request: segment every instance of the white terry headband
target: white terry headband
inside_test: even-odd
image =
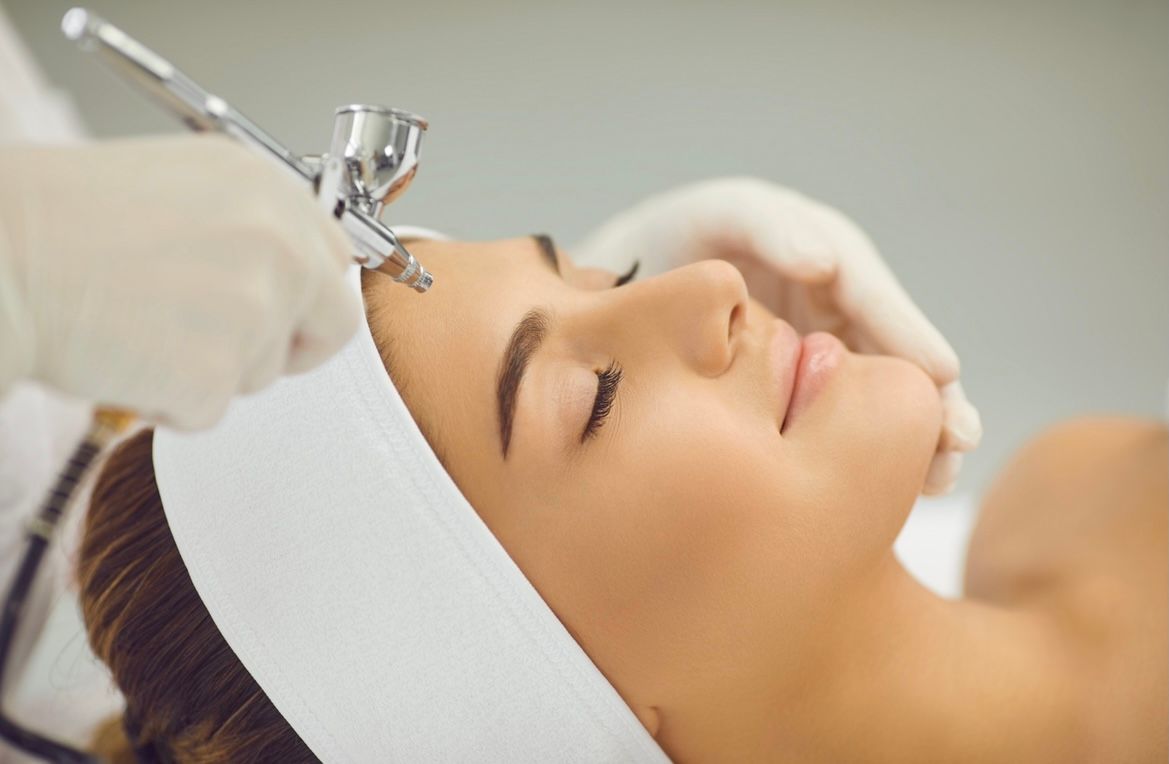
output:
[[[188,434],[158,429],[152,452],[159,491],[171,531],[197,591],[223,637],[277,709],[318,758],[325,762],[556,761],[668,762],[668,758],[537,593],[444,471],[389,379],[365,322],[356,335],[335,358],[310,373],[285,379],[260,394],[235,401],[224,421],[208,432]],[[350,280],[361,288],[356,267]]]

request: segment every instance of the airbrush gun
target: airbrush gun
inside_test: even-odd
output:
[[[313,191],[326,211],[336,216],[355,245],[354,259],[362,266],[380,271],[420,293],[430,289],[432,277],[379,219],[384,207],[403,194],[416,172],[421,135],[427,128],[427,120],[408,112],[378,106],[356,105],[337,108],[329,153],[317,157],[295,155],[221,99],[205,91],[176,68],[114,26],[84,9],[71,9],[62,20],[63,33],[86,50],[95,51],[114,71],[137,85],[176,114],[193,130],[222,132],[278,162]],[[31,588],[50,540],[82,478],[102,450],[133,423],[132,413],[99,408],[83,441],[77,447],[36,515],[29,524],[26,550],[0,607],[0,695],[2,699],[10,655]],[[96,764],[97,758],[35,732],[5,713],[0,703],[0,740],[50,761]]]
[[[419,292],[426,292],[433,283],[432,277],[379,219],[384,207],[403,194],[416,173],[421,136],[429,125],[423,117],[401,110],[371,105],[351,105],[337,108],[329,152],[320,156],[297,156],[217,96],[207,92],[170,63],[95,14],[80,7],[67,12],[62,21],[63,34],[85,50],[94,51],[118,74],[133,82],[182,119],[192,130],[221,132],[259,151],[284,167],[314,191],[322,206],[337,218],[355,245],[354,260],[366,268],[374,269]]]

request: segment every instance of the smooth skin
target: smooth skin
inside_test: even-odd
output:
[[[1111,516],[1079,490],[1056,495],[1062,518],[1091,517],[1102,526],[1140,522],[1143,544],[1078,556],[1074,546],[1098,547],[1101,535],[1060,534],[1067,555],[1035,586],[1027,553],[1002,566],[995,557],[1012,544],[1036,551],[1056,542],[1029,502],[1006,499],[1037,487],[1014,467],[988,502],[971,558],[971,597],[955,602],[942,600],[921,587],[894,558],[892,544],[922,487],[942,423],[937,388],[918,367],[896,358],[848,354],[818,396],[780,432],[784,411],[766,348],[777,325],[729,263],[709,260],[614,288],[614,274],[577,267],[561,252],[557,275],[530,238],[484,243],[417,241],[410,246],[436,275],[436,286],[421,300],[376,274],[367,274],[364,291],[370,326],[403,397],[460,489],[568,629],[675,761],[1112,761],[1125,744],[1131,761],[1164,749],[1165,653],[1165,599],[1165,578],[1148,572],[1165,562],[1165,469],[1128,489],[1143,509]],[[514,325],[536,307],[548,308],[553,320],[519,390],[509,450],[502,453],[495,381]],[[1157,614],[1130,622],[1086,606],[1079,610],[1052,594],[1086,575],[1103,577],[1125,594],[1124,607]],[[616,361],[624,372],[610,416],[589,438],[583,436],[597,390],[597,373]],[[1103,673],[1141,738],[1132,742],[1091,700]],[[1144,424],[1109,425],[1148,429],[1142,446],[1165,451],[1165,430]],[[1106,625],[1110,638],[1092,642],[1092,630]],[[1122,556],[1145,562],[1116,566]],[[1124,681],[1139,668],[1142,683]]]

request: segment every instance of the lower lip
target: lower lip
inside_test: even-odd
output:
[[[808,409],[819,394],[826,386],[843,359],[846,349],[840,340],[827,332],[815,332],[804,337],[802,341],[802,349],[794,383],[794,388],[788,410],[781,428],[782,434],[802,413]]]

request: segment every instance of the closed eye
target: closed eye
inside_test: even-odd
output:
[[[607,419],[612,409],[623,372],[619,364],[614,361],[610,363],[606,369],[596,372],[598,382],[596,395],[592,409],[581,438],[581,444],[596,436],[597,432]]]
[[[614,284],[614,288],[622,286],[630,282],[635,278],[640,266],[640,261],[635,261],[629,271],[628,271],[617,279]]]
[[[591,438],[595,437],[599,428],[603,425],[611,411],[616,398],[617,389],[621,381],[623,372],[619,364],[614,361],[606,369],[596,372],[598,380],[597,391],[592,409],[581,438],[582,444]],[[629,283],[635,278],[640,266],[640,261],[635,261],[629,270],[624,274],[618,277],[612,287],[617,288]]]

